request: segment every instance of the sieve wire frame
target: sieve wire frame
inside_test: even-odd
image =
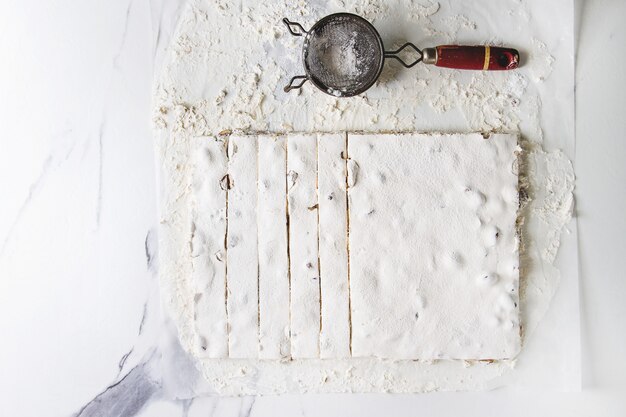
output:
[[[351,97],[363,93],[376,83],[384,67],[385,57],[384,45],[381,36],[375,28],[370,22],[358,15],[345,12],[341,12],[328,15],[316,22],[306,34],[302,50],[302,60],[305,73],[314,86],[325,93],[330,95],[329,90],[333,90],[333,95],[339,97]],[[376,41],[376,45],[371,46],[378,49],[378,61],[376,64],[376,70],[371,74],[370,79],[362,82],[356,82],[355,88],[346,91],[333,89],[333,87],[325,84],[318,76],[312,72],[307,62],[307,58],[309,51],[309,45],[313,37],[320,32],[323,27],[340,19],[356,22],[366,28]]]

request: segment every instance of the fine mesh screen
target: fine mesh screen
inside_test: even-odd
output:
[[[313,82],[328,93],[337,96],[347,96],[361,93],[371,86],[376,80],[382,67],[383,55],[382,43],[375,29],[365,20],[357,16],[349,15],[340,15],[321,22],[312,29],[307,38],[304,55],[304,64]]]

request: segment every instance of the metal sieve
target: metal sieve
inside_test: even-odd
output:
[[[302,52],[302,57],[305,75],[294,76],[285,88],[285,92],[301,88],[306,81],[310,81],[323,92],[338,97],[350,97],[364,92],[374,84],[380,75],[386,58],[394,58],[409,69],[421,61],[443,67],[462,69],[499,70],[518,68],[519,54],[515,49],[484,46],[441,46],[421,50],[409,41],[395,51],[385,51],[382,39],[372,24],[360,16],[349,13],[335,13],[327,16],[316,22],[308,32],[298,23],[283,19],[290,33],[295,36],[305,36]],[[411,48],[418,56],[407,63],[400,55],[406,48]]]

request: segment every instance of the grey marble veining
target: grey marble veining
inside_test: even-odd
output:
[[[146,268],[152,277],[148,298],[144,304],[137,330],[137,339],[134,345],[119,359],[117,376],[114,381],[82,406],[73,416],[78,417],[130,417],[138,415],[151,403],[156,401],[169,402],[179,407],[181,416],[188,415],[200,390],[203,396],[207,393],[207,389],[193,359],[180,346],[175,329],[163,314],[160,305],[157,277],[158,239],[156,229],[152,227],[145,235],[144,247]],[[241,404],[237,416],[249,417],[255,401],[254,397],[240,398]],[[207,410],[211,415],[220,401],[216,398]]]
[[[133,368],[122,378],[117,382],[109,386],[101,393],[83,407],[76,415],[76,417],[116,417],[135,416],[153,396],[158,395],[161,389],[159,382],[152,379],[147,371],[148,363],[142,363]]]

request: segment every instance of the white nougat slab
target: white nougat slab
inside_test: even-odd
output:
[[[228,171],[230,187],[228,191],[227,270],[227,299],[229,331],[229,358],[258,358],[258,254],[257,229],[257,136],[242,136],[232,135],[228,142]]]
[[[288,138],[287,171],[289,226],[290,278],[291,298],[290,302],[291,316],[291,357],[296,358],[319,358],[320,304],[320,295],[318,253],[318,219],[316,181],[317,139],[315,135],[293,135]]]
[[[260,135],[258,139],[258,205],[257,210],[259,266],[259,359],[281,359],[290,357],[290,344],[289,335],[290,321],[289,292],[289,269],[287,231],[286,159],[286,138],[282,136],[275,137]]]
[[[518,194],[516,166],[517,135],[494,134],[487,140],[478,134],[460,135],[355,135],[349,135],[349,157],[354,168],[353,185],[349,190],[351,307],[352,311],[352,352],[355,357],[374,357],[400,359],[501,359],[514,357],[520,347],[520,328],[518,314],[518,246],[515,224],[518,205]]]
[[[227,173],[226,145],[224,141],[210,137],[198,137],[191,141],[191,156],[193,167],[190,182],[190,206],[191,260],[192,266],[191,281],[194,294],[193,309],[195,341],[194,346],[199,357],[210,358],[224,358],[228,356],[227,320],[225,292],[226,256],[224,243],[226,234],[226,188],[221,186]]]
[[[321,310],[320,358],[344,358],[350,356],[350,331],[348,277],[346,166],[346,147],[347,143],[345,134],[319,134],[318,139],[318,181],[319,213],[319,256],[320,262]]]

